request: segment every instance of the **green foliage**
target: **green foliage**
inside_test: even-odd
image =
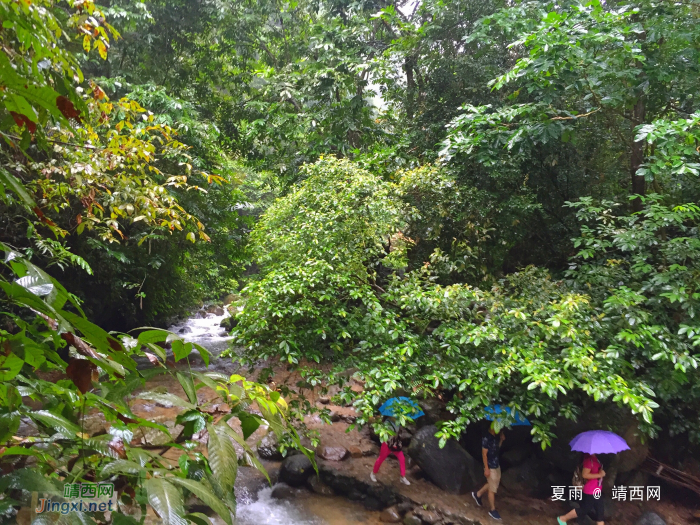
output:
[[[249,382],[240,376],[225,376],[215,373],[171,370],[166,364],[166,352],[158,343],[171,342],[175,360],[185,359],[195,349],[208,364],[208,352],[199,345],[185,342],[178,335],[159,330],[144,330],[135,338],[127,334],[108,333],[88,321],[80,311],[78,304],[57,281],[6,247],[6,265],[17,277],[14,281],[0,280],[5,308],[16,308],[17,314],[13,316],[14,331],[0,330],[0,339],[4,347],[0,413],[0,462],[4,468],[3,489],[12,488],[14,497],[27,506],[31,491],[47,483],[53,487],[50,491],[62,496],[64,483],[109,481],[115,483],[121,505],[140,500],[144,517],[146,499],[167,523],[187,523],[183,489],[193,494],[229,524],[236,505],[232,490],[239,462],[262,469],[260,462],[251,462],[252,452],[244,439],[228,425],[234,419],[268,425],[280,431],[287,431],[287,405],[280,396],[265,386]],[[130,403],[134,397],[171,403],[184,410],[177,418],[185,427],[178,436],[171,436],[167,427],[138,417],[131,412]],[[143,389],[150,374],[138,371],[135,358],[146,358],[179,381],[187,398],[147,391],[134,394],[135,389]],[[131,439],[148,427],[164,433],[172,441],[159,452]],[[210,388],[218,396],[212,401],[227,404],[232,411],[215,419],[210,408],[212,402],[200,403],[195,392],[204,386]],[[86,430],[87,420],[95,411],[104,415],[106,427],[91,434]],[[208,434],[207,457],[197,452],[193,434],[206,429]],[[177,469],[161,454],[174,447],[183,450]],[[33,430],[17,435],[21,420],[33,422]],[[245,455],[238,457],[230,438],[242,446]],[[298,434],[289,426],[289,434],[296,446],[300,446]],[[28,472],[36,473],[42,481],[27,483]],[[261,408],[262,416],[249,411],[253,403]],[[48,380],[57,374],[64,379]]]

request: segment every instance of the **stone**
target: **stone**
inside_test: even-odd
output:
[[[325,484],[321,480],[318,476],[312,475],[308,480],[308,484],[313,492],[320,495],[327,496],[332,496],[335,494],[332,488]]]
[[[224,297],[222,302],[223,302],[224,305],[229,305],[234,302],[237,298],[237,296],[233,294],[229,294]]]
[[[326,405],[330,403],[330,397],[326,396],[322,396],[318,398],[319,403]]]
[[[483,480],[483,471],[481,467],[455,440],[448,439],[443,449],[439,447],[439,441],[435,434],[437,430],[436,426],[431,425],[422,428],[416,432],[407,450],[408,454],[422,470],[427,478],[441,489],[452,493],[463,494],[476,488]]]
[[[205,318],[207,317],[207,313],[206,311],[202,309],[203,310],[199,310],[195,316],[195,317],[200,318]]]
[[[501,483],[509,492],[528,497],[540,498],[544,497],[551,496],[551,488],[547,480],[547,471],[543,469],[541,464],[536,458],[531,458],[519,466],[510,468],[502,473]]]
[[[257,451],[260,458],[276,461],[280,461],[284,459],[284,457],[279,449],[279,442],[274,432],[270,431],[257,443]]]
[[[413,512],[409,512],[404,518],[403,523],[403,525],[423,525],[423,523],[421,519],[415,515],[414,514]]]
[[[270,496],[275,499],[282,499],[286,500],[293,499],[295,496],[294,490],[290,486],[283,484],[277,484],[273,489]]]
[[[514,467],[520,465],[526,461],[531,455],[530,449],[523,447],[517,447],[519,448],[514,448],[501,453],[500,457],[502,466],[506,468]]]
[[[643,513],[640,517],[635,523],[635,525],[666,525],[666,521],[654,512],[648,511]]]
[[[314,470],[311,462],[304,454],[299,454],[288,457],[284,459],[280,467],[279,476],[279,480],[291,486],[296,487],[303,485],[314,472]]]
[[[441,516],[436,511],[432,510],[427,510],[422,508],[418,508],[413,511],[414,515],[420,519],[425,523],[429,525],[434,525],[441,520]]]
[[[348,450],[341,446],[332,446],[320,445],[317,450],[317,455],[323,459],[331,461],[341,461],[345,459],[348,455]]]
[[[341,415],[336,412],[337,411],[331,410],[329,412],[329,418],[331,421],[332,422],[339,422],[341,419]]]
[[[626,431],[622,436],[630,447],[630,450],[623,451],[617,455],[616,460],[617,473],[625,473],[639,468],[645,460],[649,452],[649,448],[648,444],[642,444],[640,436],[641,434],[636,423],[628,427]]]
[[[373,497],[369,496],[364,498],[362,503],[365,509],[372,511],[380,511],[383,507],[381,501]]]
[[[407,501],[401,501],[397,506],[399,513],[403,515],[413,510],[414,506],[413,502]]]
[[[223,318],[220,323],[220,327],[224,328],[228,331],[230,331],[237,326],[238,322],[237,318],[230,316],[226,316],[228,317]]]
[[[363,457],[363,452],[361,448],[357,446],[350,446],[346,449],[352,458],[359,458]]]
[[[387,508],[382,511],[379,518],[381,522],[386,523],[400,523],[402,519],[401,514],[396,506],[392,506]]]
[[[178,330],[178,333],[183,334],[189,333],[192,332],[191,328],[186,326],[187,327],[183,327]]]

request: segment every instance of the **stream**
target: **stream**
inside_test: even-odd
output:
[[[293,499],[276,499],[272,497],[273,489],[256,469],[249,468],[239,468],[235,489],[238,504],[236,520],[236,525],[332,525],[379,524],[378,513],[368,511],[360,504],[335,496],[322,496],[306,490],[299,490]],[[194,316],[169,328],[172,332],[178,333],[187,340],[200,344],[216,356],[228,347],[231,339],[220,324],[226,315],[208,314],[205,318]],[[208,369],[226,373],[234,373],[236,366],[227,358],[212,360]],[[277,468],[279,464],[263,462],[269,470]],[[253,443],[262,436],[252,435],[248,442]],[[224,525],[222,520],[212,520],[219,524]],[[193,368],[204,368],[199,364]]]

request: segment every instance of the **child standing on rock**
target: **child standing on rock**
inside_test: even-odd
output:
[[[371,482],[377,482],[376,475],[385,459],[391,454],[395,455],[399,461],[401,478],[400,477],[401,484],[410,485],[406,477],[405,458],[402,449],[402,442],[400,436],[400,427],[393,417],[389,417],[389,421],[394,433],[387,441],[381,443],[380,454],[373,467],[373,471],[370,475]]]

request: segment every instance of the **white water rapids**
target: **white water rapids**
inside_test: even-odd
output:
[[[339,497],[322,496],[306,491],[300,491],[296,497],[289,500],[276,499],[271,496],[273,488],[252,468],[239,468],[235,491],[238,503],[236,521],[236,525],[329,525],[374,524],[380,522],[359,504]],[[192,317],[169,328],[169,330],[180,335],[186,340],[200,344],[216,356],[228,347],[232,339],[220,325],[221,321],[229,314],[221,315],[208,314],[204,318]],[[217,359],[213,357],[209,369],[231,374],[235,368],[228,358]],[[224,525],[223,520],[215,519],[216,525]]]

